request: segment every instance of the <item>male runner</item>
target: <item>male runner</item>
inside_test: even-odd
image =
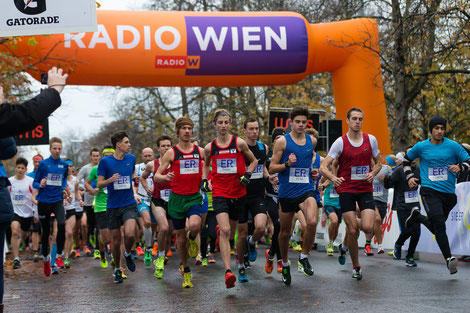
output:
[[[156,178],[155,174],[159,167],[165,154],[172,148],[172,141],[170,137],[163,135],[156,139],[157,147],[160,157],[152,162],[148,162],[144,171],[141,177],[141,184],[146,191],[146,194],[152,197],[150,206],[153,219],[154,219],[158,226],[158,232],[157,236],[158,248],[157,260],[155,262],[155,277],[161,279],[163,275],[165,260],[165,254],[168,250],[171,237],[170,230],[170,220],[171,218],[168,213],[168,202],[171,190],[171,182],[166,180],[159,182],[155,181],[151,189],[147,183],[147,179],[150,177]],[[169,164],[166,169],[162,172],[162,175],[167,175],[170,171]],[[151,260],[151,245],[147,246],[146,257],[148,252]]]
[[[203,150],[198,146],[191,143],[191,139],[193,132],[193,121],[185,116],[176,120],[175,125],[176,134],[178,139],[178,144],[164,154],[160,165],[155,175],[156,182],[171,181],[171,191],[168,202],[168,211],[171,217],[177,238],[177,248],[184,268],[182,288],[192,288],[192,276],[188,262],[189,257],[196,257],[198,252],[196,237],[201,228],[202,203],[203,199],[200,189],[202,178],[202,162]],[[189,232],[186,234],[186,219],[188,219],[188,223]],[[169,165],[171,166],[169,171],[164,175],[163,173],[167,170]],[[187,247],[189,239],[189,254]]]
[[[38,202],[38,214],[42,229],[41,244],[41,251],[43,258],[43,268],[45,276],[51,275],[51,268],[49,250],[50,220],[51,213],[53,213],[58,224],[57,241],[57,254],[56,263],[58,267],[63,268],[65,267],[62,254],[65,241],[65,212],[63,204],[64,193],[70,196],[67,188],[68,164],[59,158],[62,151],[62,140],[56,137],[52,137],[49,141],[50,145],[50,157],[40,162],[34,180],[33,187],[38,190],[38,194],[36,198]]]
[[[11,243],[14,261],[13,262],[13,269],[17,269],[22,268],[19,257],[19,253],[20,239],[24,242],[27,238],[28,234],[33,218],[37,220],[37,217],[34,217],[35,213],[35,208],[32,204],[36,202],[34,196],[37,192],[32,186],[34,179],[25,175],[28,163],[26,159],[20,157],[16,159],[15,175],[9,178],[11,185],[9,189],[14,211],[14,218],[11,224],[11,228],[12,234],[11,239]]]
[[[432,117],[429,123],[429,130],[431,134],[431,138],[416,144],[409,150],[405,156],[404,166],[405,176],[410,187],[415,188],[418,186],[418,178],[413,175],[410,162],[419,157],[420,165],[420,170],[421,186],[420,193],[423,205],[427,213],[427,217],[420,214],[420,207],[414,207],[405,223],[406,228],[411,228],[414,222],[419,222],[424,224],[435,236],[437,242],[447,264],[450,274],[456,274],[458,261],[454,256],[452,256],[448,239],[446,232],[446,227],[445,223],[451,211],[457,202],[457,197],[455,194],[456,173],[470,169],[470,159],[469,155],[463,147],[456,142],[444,137],[447,123],[443,117],[437,115]]]
[[[39,247],[39,246],[41,227],[39,220],[39,218],[35,218],[37,219],[33,219],[32,228],[32,232],[31,239],[33,247],[33,260],[34,262],[38,262],[40,258]],[[44,159],[42,155],[38,154],[33,157],[33,164],[34,168],[32,172],[28,173],[27,176],[32,178],[34,179],[39,163]],[[33,208],[35,211],[37,216],[37,202],[36,200],[34,204],[33,202]],[[37,191],[36,189],[36,193],[37,195]]]
[[[308,260],[308,254],[313,246],[318,219],[318,210],[316,198],[314,192],[314,186],[312,178],[312,164],[314,153],[314,149],[317,143],[316,139],[305,133],[309,113],[307,108],[303,107],[294,107],[290,113],[291,125],[291,131],[287,134],[279,139],[275,144],[269,171],[271,174],[278,173],[279,183],[280,222],[279,245],[283,262],[282,279],[285,285],[291,285],[290,263],[288,259],[288,252],[289,238],[291,231],[294,214],[302,209],[306,222],[306,229],[303,238],[304,243],[302,249],[298,262],[298,271],[303,273],[308,276],[312,276],[314,273],[313,269]]]
[[[66,216],[65,235],[66,237],[64,246],[65,252],[64,264],[66,268],[70,268],[70,263],[69,259],[73,246],[73,240],[76,222],[76,207],[79,201],[77,178],[72,174],[74,165],[71,160],[66,160],[68,167],[67,185],[71,195],[64,200],[64,205],[66,212]],[[76,240],[77,247],[79,246],[79,242]]]
[[[346,237],[344,241],[349,249],[353,266],[353,271],[352,278],[358,280],[362,279],[362,269],[359,263],[357,241],[358,223],[356,219],[356,204],[358,204],[361,212],[361,221],[362,229],[366,234],[372,232],[375,219],[375,205],[373,197],[373,178],[381,170],[381,161],[376,138],[372,135],[361,132],[364,116],[362,110],[358,108],[351,108],[347,114],[348,132],[334,142],[320,169],[321,173],[334,183],[334,186],[339,195],[339,200],[343,218],[346,224]],[[347,248],[340,244],[340,255],[338,259],[340,264],[344,264]],[[336,176],[329,169],[330,166],[337,157],[339,166]],[[373,159],[375,164],[371,171],[371,159]]]
[[[338,235],[339,226],[342,220],[342,216],[339,201],[339,196],[334,187],[333,181],[326,180],[323,184],[324,189],[323,202],[324,206],[323,210],[327,217],[330,221],[328,228],[329,241],[328,246],[326,251],[328,256],[332,256],[334,252],[334,248],[333,244],[336,239]]]
[[[132,186],[132,181],[135,168],[135,156],[128,153],[131,145],[127,134],[122,130],[113,134],[111,138],[112,145],[115,150],[113,155],[103,158],[98,165],[98,188],[107,188],[108,192],[107,209],[107,221],[108,227],[111,231],[113,256],[115,264],[114,276],[115,276],[114,283],[122,283],[123,279],[121,265],[121,226],[124,226],[124,243],[125,247],[124,256],[127,267],[133,273],[136,268],[134,261],[131,256],[131,250],[134,243],[136,226],[137,210],[136,201]]]
[[[259,137],[259,125],[257,120],[253,118],[249,118],[244,121],[244,128],[245,140],[250,150],[257,160],[258,164],[251,176],[250,182],[246,187],[246,194],[244,203],[239,213],[237,247],[239,274],[238,280],[241,282],[248,282],[245,266],[245,253],[248,252],[248,257],[249,261],[253,262],[257,259],[256,243],[265,233],[267,218],[267,210],[265,202],[266,184],[266,179],[269,175],[265,165],[267,158],[267,146],[256,139]],[[248,236],[248,221],[250,212],[253,218],[254,230],[252,235]],[[245,162],[248,169],[251,162],[249,159],[245,157]]]
[[[218,137],[205,146],[205,158],[203,174],[203,190],[207,192],[210,191],[207,178],[212,165],[211,181],[213,196],[213,205],[219,227],[219,246],[225,269],[225,283],[227,288],[231,288],[235,286],[236,276],[231,272],[230,265],[230,243],[229,241],[231,229],[235,229],[239,218],[239,213],[243,209],[246,192],[246,187],[250,182],[250,178],[258,163],[255,157],[244,140],[230,134],[231,122],[231,116],[229,112],[223,109],[215,110],[214,125],[218,133]],[[248,159],[249,165],[247,170],[244,157]]]

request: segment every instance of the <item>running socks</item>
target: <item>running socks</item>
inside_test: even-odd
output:
[[[308,257],[308,255],[302,253],[301,252],[300,257],[301,260]]]

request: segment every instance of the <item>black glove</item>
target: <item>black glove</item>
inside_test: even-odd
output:
[[[249,184],[250,183],[250,179],[252,174],[251,172],[246,172],[244,175],[239,178],[241,184],[245,186]]]
[[[209,183],[207,179],[203,179],[201,184],[201,188],[200,189],[205,192],[210,192],[209,185]]]

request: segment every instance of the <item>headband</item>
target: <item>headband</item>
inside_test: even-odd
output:
[[[104,149],[103,149],[102,153],[104,154],[109,153],[113,153],[114,155],[115,151],[113,148],[106,148]]]

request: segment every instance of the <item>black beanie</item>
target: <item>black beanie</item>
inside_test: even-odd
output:
[[[432,129],[437,125],[439,124],[444,126],[444,129],[446,129],[446,123],[447,125],[446,119],[443,118],[443,117],[436,115],[432,117],[429,123],[429,130],[432,134]]]
[[[280,135],[284,135],[288,132],[285,129],[277,128],[273,130],[272,137],[272,141],[273,143],[275,139]]]

